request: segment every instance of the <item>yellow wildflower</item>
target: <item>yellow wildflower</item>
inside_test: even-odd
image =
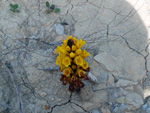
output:
[[[71,50],[69,46],[67,46],[66,49],[68,52]]]
[[[60,66],[60,72],[62,72],[66,67],[62,64]]]
[[[75,57],[75,53],[73,52],[71,52],[70,55],[71,58],[74,58]]]
[[[83,50],[82,55],[83,58],[87,58],[90,54],[85,50]]]
[[[75,51],[77,48],[75,45],[72,45],[72,51]]]
[[[56,65],[59,65],[60,66],[62,62],[61,57],[59,55],[56,60]]]
[[[82,50],[81,49],[77,49],[75,52],[76,55],[80,55],[82,52]]]
[[[56,47],[58,48],[54,50],[57,52],[61,52],[61,47],[59,46]]]
[[[74,70],[78,67],[76,65],[72,65],[72,69]]]
[[[76,63],[76,65],[82,66],[83,64],[83,60],[81,56],[77,56],[74,58],[74,62]]]
[[[69,39],[72,39],[72,36],[68,36],[67,39],[67,43]]]
[[[89,67],[88,63],[84,60],[83,59],[83,63],[82,67],[83,69],[87,69]]]
[[[71,68],[69,67],[65,68],[63,71],[65,76],[68,77],[69,77],[72,72],[73,72]]]
[[[85,45],[85,40],[84,42],[81,38],[77,43],[76,45],[79,49],[80,48],[84,45]]]
[[[71,58],[69,56],[65,56],[67,57],[63,58],[62,62],[67,68],[70,64],[71,66]]]
[[[82,69],[78,69],[77,72],[77,73],[79,76],[80,77],[84,75],[85,73]]]
[[[63,72],[63,74],[61,74],[61,78],[60,79],[64,85],[68,84],[68,83],[70,84],[69,89],[71,92],[80,90],[81,87],[82,89],[84,85],[82,81],[83,80],[87,80],[88,78],[86,73],[84,72],[88,72],[90,69],[89,65],[88,64],[84,59],[85,58],[87,58],[90,54],[85,50],[82,51],[81,48],[85,43],[86,42],[81,39],[79,41],[76,37],[68,36],[66,40],[63,40],[63,42],[62,46],[58,46],[56,50],[55,51],[59,53],[59,55],[56,60],[56,65],[59,65],[60,67],[60,72]]]
[[[71,78],[71,82],[73,82],[77,80],[78,79],[76,75],[73,75]]]
[[[74,44],[77,44],[78,41],[76,37],[73,38]]]
[[[63,45],[61,46],[66,47],[67,45],[67,40],[63,40]]]
[[[66,54],[68,53],[65,48],[61,48],[61,53]]]

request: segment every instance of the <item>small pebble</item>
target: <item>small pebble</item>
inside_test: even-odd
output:
[[[54,25],[56,29],[56,31],[59,35],[63,35],[64,33],[64,26],[63,26],[60,24],[56,25]]]
[[[146,113],[150,113],[150,108],[147,108],[146,111]]]
[[[95,109],[91,112],[94,113],[99,113],[99,111]]]
[[[144,111],[147,107],[149,105],[145,104],[142,106],[142,110]]]
[[[122,111],[124,110],[128,107],[126,105],[122,103],[120,107],[118,108]]]
[[[118,107],[115,107],[114,110],[114,112],[117,112],[118,111]]]

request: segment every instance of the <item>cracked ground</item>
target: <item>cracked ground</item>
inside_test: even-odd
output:
[[[149,42],[150,32],[150,0],[48,0],[50,4],[54,4],[61,10],[58,14],[53,12],[49,14],[46,13],[46,0],[0,0],[0,113],[150,113],[150,58],[149,54],[150,50]],[[57,56],[54,52],[57,46],[62,44],[62,40],[69,36],[69,34],[79,39],[81,38],[86,41],[85,49],[90,53],[90,57],[87,59],[91,68],[91,73],[96,77],[98,81],[97,83],[87,82],[85,87],[82,92],[70,93],[68,90],[68,86],[63,86],[59,79],[61,74],[56,66],[55,61]],[[61,33],[57,32],[56,25],[59,25],[64,19],[70,25],[63,26],[65,32]],[[19,4],[20,13],[14,13],[10,11],[10,4]]]

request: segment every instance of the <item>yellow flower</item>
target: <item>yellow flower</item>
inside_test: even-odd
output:
[[[90,54],[85,50],[83,50],[82,55],[83,58],[87,58]]]
[[[67,39],[67,43],[69,39],[72,39],[72,36],[68,36]]]
[[[67,56],[63,58],[62,62],[67,68],[70,64],[71,66],[71,58],[68,56]]]
[[[61,46],[66,47],[67,45],[67,40],[63,40],[63,45]]]
[[[81,38],[77,43],[76,45],[79,49],[80,48],[84,45],[85,45],[85,40],[84,42]]]
[[[75,51],[77,48],[75,45],[72,45],[72,51]]]
[[[77,44],[78,41],[76,37],[73,38],[74,44]]]
[[[63,71],[65,76],[68,77],[69,77],[72,72],[73,72],[71,68],[69,67],[65,68]]]
[[[65,48],[61,48],[61,53],[66,54],[68,53]]]
[[[82,69],[78,69],[77,72],[77,73],[79,76],[80,77],[84,75],[85,73]]]
[[[56,47],[58,48],[54,50],[57,52],[60,52],[61,51],[61,47],[59,46]]]
[[[73,82],[77,80],[78,79],[76,75],[73,75],[71,78],[71,82]]]
[[[77,49],[75,52],[76,55],[80,55],[82,52],[82,50],[81,49]]]
[[[83,69],[87,69],[89,67],[88,63],[84,60],[83,59],[83,63],[82,67]]]
[[[75,57],[75,53],[71,52],[70,55],[71,58],[74,58]]]
[[[60,66],[62,62],[61,57],[59,55],[56,60],[56,65],[59,65]]]
[[[81,56],[77,56],[74,58],[74,62],[76,63],[76,65],[82,66],[83,64],[83,60]]]
[[[78,67],[76,65],[72,65],[72,69],[74,70]]]
[[[60,72],[62,72],[66,67],[62,64],[60,66]]]
[[[68,45],[66,48],[67,51],[70,51],[71,49]]]

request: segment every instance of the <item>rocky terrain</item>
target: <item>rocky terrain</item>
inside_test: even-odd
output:
[[[56,13],[52,12],[47,14],[46,0],[0,0],[0,113],[150,113],[150,58],[149,54],[150,50],[149,42],[150,34],[150,0],[48,0],[50,4],[55,4],[56,7],[60,8],[60,12]],[[85,81],[86,86],[78,92],[70,93],[68,90],[68,86],[63,86],[59,79],[61,74],[58,70],[59,68],[55,63],[57,55],[54,51],[58,45],[62,45],[62,40],[71,35],[79,39],[81,38],[86,41],[86,45],[83,47],[90,53],[90,57],[87,60],[91,68],[91,73],[97,78],[97,82]],[[18,4],[20,12],[18,13],[10,11],[10,4]],[[69,25],[64,25],[60,24],[65,20]]]

